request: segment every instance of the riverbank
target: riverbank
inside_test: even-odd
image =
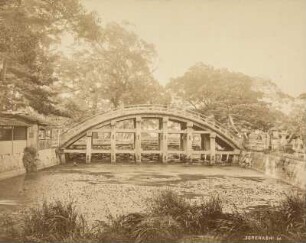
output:
[[[74,205],[74,201],[66,202],[57,200],[52,202],[44,201],[41,205],[24,212],[19,219],[8,217],[5,224],[1,224],[0,240],[7,242],[11,241],[36,242],[104,242],[157,243],[155,242],[190,243],[199,242],[203,243],[218,242],[260,242],[268,240],[272,242],[302,242],[306,239],[305,210],[305,194],[292,193],[282,200],[278,206],[274,206],[264,209],[253,209],[249,211],[235,211],[230,213],[224,211],[225,202],[217,195],[209,195],[197,203],[193,203],[171,190],[165,190],[154,195],[143,204],[145,211],[115,215],[109,214],[106,220],[96,220],[93,225],[88,224],[87,216],[80,213]]]
[[[17,176],[27,173],[22,160],[24,152],[19,153],[0,155],[0,181],[3,180]],[[50,149],[46,149],[38,151],[37,168],[39,170],[46,168],[48,168],[59,164],[59,161],[56,155],[55,150],[56,149],[52,148]]]
[[[273,178],[278,179],[304,190],[306,189],[306,163],[305,158],[288,157],[288,155],[279,153],[273,154],[275,153],[251,152],[244,152],[241,157],[241,160],[246,162],[243,166],[254,169],[263,173],[267,176]]]

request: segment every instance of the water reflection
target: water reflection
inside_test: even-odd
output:
[[[31,201],[31,197],[30,193],[31,187],[33,183],[38,182],[41,175],[40,173],[30,173],[32,174],[27,174],[0,181],[0,209],[5,211],[6,209],[9,210],[13,210],[18,209]]]

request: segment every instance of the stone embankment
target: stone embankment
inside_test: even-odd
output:
[[[268,176],[274,178],[279,179],[290,184],[300,188],[304,190],[306,189],[306,163],[305,158],[297,158],[284,154],[277,154],[269,153],[271,154],[266,154],[262,152],[246,152],[242,154],[240,161],[242,166],[252,168],[261,172],[262,172]]]
[[[13,155],[8,154],[2,155],[0,155],[0,180],[6,179],[26,173],[25,167],[24,167],[22,159],[23,157],[23,153],[16,153]],[[38,170],[50,167],[59,164],[59,160],[57,158],[55,151],[55,149],[46,149],[38,151],[37,170],[38,168]]]

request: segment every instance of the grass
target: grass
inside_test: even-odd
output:
[[[71,240],[82,239],[85,235],[87,230],[86,227],[86,223],[82,215],[79,215],[72,202],[67,203],[65,204],[60,201],[56,201],[50,203],[44,202],[40,208],[32,209],[24,215],[24,225],[22,231],[22,237],[25,241],[44,242],[64,241]]]
[[[12,216],[6,213],[5,214],[1,214],[0,219],[0,242],[4,241],[5,242],[11,240],[16,240],[20,238],[19,232],[18,228],[19,228],[18,218]]]
[[[291,242],[305,242],[306,238],[305,207],[305,197],[295,194],[287,196],[278,207],[273,207],[269,210],[254,211],[246,213],[238,212],[228,213],[224,212],[222,200],[216,194],[200,204],[193,204],[171,191],[163,191],[150,200],[145,213],[132,213],[115,217],[111,216],[105,221],[97,221],[93,227],[89,228],[83,216],[78,214],[72,202],[68,203],[57,202],[49,203],[45,202],[40,208],[30,210],[23,218],[24,225],[19,236],[23,241],[38,242],[111,242],[122,243],[134,242],[138,243],[173,242],[187,243],[198,242],[243,242],[245,236],[279,236],[284,240]]]
[[[273,210],[254,213],[254,216],[262,227],[264,233],[272,235],[277,235],[281,236],[285,240],[295,242],[305,242],[306,238],[306,210],[305,195],[292,194],[287,196],[278,207],[274,207]]]

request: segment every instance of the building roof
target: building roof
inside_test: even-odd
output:
[[[0,126],[31,126],[31,124],[24,121],[20,120],[16,118],[10,118],[4,117],[0,117]]]
[[[4,113],[0,113],[0,125],[3,126],[30,126],[34,124],[45,125],[43,126],[50,125],[44,121],[41,120],[33,117],[26,114],[18,113],[14,113],[2,112]]]

